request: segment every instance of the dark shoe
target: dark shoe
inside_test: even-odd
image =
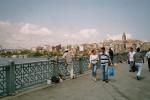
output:
[[[73,79],[76,79],[76,76],[73,76]]]
[[[105,80],[106,83],[108,83],[108,80]]]
[[[129,70],[129,72],[132,72],[132,70]]]
[[[135,77],[138,79],[136,80],[140,80],[140,77],[139,76]]]

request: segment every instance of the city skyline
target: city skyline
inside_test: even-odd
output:
[[[149,18],[150,14],[149,8],[150,1],[146,0],[111,0],[107,1],[103,0],[43,0],[45,1],[39,0],[1,0],[0,3],[0,42],[2,46],[12,48],[28,48],[39,45],[44,45],[48,44],[52,45],[63,44],[63,45],[70,44],[80,44],[85,43],[100,42],[106,39],[111,39],[115,40],[117,39],[121,39],[123,32],[125,32],[128,38],[136,39],[145,41],[149,41],[150,34],[150,28],[149,30],[150,22]]]

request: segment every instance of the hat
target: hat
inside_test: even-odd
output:
[[[64,52],[68,52],[70,50],[66,49],[65,48]]]

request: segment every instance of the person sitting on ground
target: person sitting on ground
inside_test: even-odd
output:
[[[51,78],[51,81],[54,83],[58,83],[63,82],[63,78],[61,74],[60,73],[57,77],[57,75],[53,75]]]

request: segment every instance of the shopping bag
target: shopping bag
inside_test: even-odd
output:
[[[115,74],[115,68],[113,67],[108,67],[108,76],[114,76]]]

